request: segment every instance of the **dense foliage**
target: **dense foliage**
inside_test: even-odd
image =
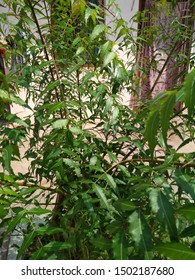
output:
[[[22,236],[22,245],[17,249],[17,258],[34,259],[195,259],[195,177],[194,150],[186,154],[179,149],[194,140],[195,72],[193,66],[194,54],[189,55],[190,70],[183,84],[159,95],[151,101],[145,102],[134,110],[121,103],[121,92],[125,90],[132,94],[137,86],[135,71],[136,62],[134,58],[137,47],[143,41],[134,39],[135,33],[120,16],[119,10],[113,1],[108,1],[108,7],[88,5],[83,1],[44,1],[40,3],[33,0],[3,0],[4,4],[10,7],[8,18],[1,12],[0,19],[2,24],[9,24],[11,37],[18,43],[12,48],[7,44],[6,61],[8,68],[15,54],[23,57],[22,69],[12,69],[3,79],[0,89],[1,104],[7,101],[32,111],[31,116],[23,118],[11,113],[4,116],[5,121],[0,126],[0,160],[2,168],[0,175],[0,226],[5,228],[4,237],[12,233]],[[12,167],[15,160],[19,163],[24,160],[29,160],[29,168],[27,173],[16,173]],[[106,26],[102,18],[108,12],[113,21],[113,28]],[[170,140],[173,134],[180,138],[182,144],[176,148]],[[120,59],[117,52],[126,49],[127,63]],[[180,101],[184,103],[183,108],[180,112],[174,110],[175,104]],[[114,41],[108,39],[110,34],[116,34],[118,51]],[[26,100],[22,100],[19,96],[21,90],[26,90]],[[24,155],[20,155],[21,147],[27,147]],[[34,101],[35,107],[30,109],[30,99]],[[112,13],[111,5],[116,8],[115,17]],[[190,26],[188,34],[191,41],[192,31]],[[13,17],[17,20],[15,24],[10,23]],[[140,17],[136,16],[135,21]]]

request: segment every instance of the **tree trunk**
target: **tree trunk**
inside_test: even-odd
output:
[[[189,57],[191,49],[190,38],[193,21],[190,16],[191,12],[191,8],[190,1],[179,1],[173,8],[171,1],[169,1],[163,6],[158,4],[157,1],[151,0],[140,0],[139,4],[139,8],[142,12],[142,16],[138,25],[138,35],[137,64],[136,74],[138,82],[137,88],[135,89],[136,95],[134,94],[131,98],[131,107],[137,107],[140,102],[144,102],[162,92],[173,89],[174,87],[179,88],[183,82],[189,66]],[[177,105],[177,109],[179,109],[181,105]]]

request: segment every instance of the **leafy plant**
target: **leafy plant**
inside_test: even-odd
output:
[[[194,68],[186,77],[183,85],[160,95],[154,99],[139,105],[140,109],[135,111],[121,103],[121,91],[125,89],[132,92],[136,92],[135,59],[130,60],[127,64],[119,58],[114,42],[108,39],[109,33],[115,32],[119,39],[124,38],[118,45],[118,50],[126,48],[127,57],[132,57],[132,53],[140,42],[133,38],[132,31],[122,18],[115,19],[114,31],[103,23],[102,16],[110,11],[106,7],[89,4],[85,1],[43,2],[43,7],[35,1],[4,1],[4,5],[9,7],[11,15],[18,19],[14,27],[1,13],[1,22],[10,25],[10,31],[13,35],[24,34],[23,40],[18,43],[15,50],[9,48],[10,56],[14,51],[23,56],[24,63],[20,75],[12,69],[5,77],[9,89],[9,101],[29,109],[31,98],[35,105],[31,110],[32,116],[22,118],[11,113],[6,115],[7,125],[1,125],[0,158],[2,169],[0,175],[0,226],[5,228],[4,236],[14,232],[22,236],[22,246],[17,249],[17,258],[34,259],[194,259],[194,213],[195,185],[194,152],[180,152],[179,148],[194,140]],[[14,160],[20,162],[24,159],[29,160],[29,168],[27,172],[16,173],[13,167]],[[169,142],[173,133],[181,139],[181,145],[177,148]],[[178,112],[174,108],[178,100],[184,103],[183,109]],[[21,90],[26,90],[26,101],[22,100],[18,97]],[[23,156],[20,151],[25,143],[27,147]],[[115,5],[114,1],[109,1],[108,6]],[[8,95],[3,88],[0,94]],[[7,57],[8,67],[11,60]]]

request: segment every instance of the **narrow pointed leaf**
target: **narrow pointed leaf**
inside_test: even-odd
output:
[[[177,232],[176,223],[172,207],[171,203],[170,203],[166,197],[161,191],[157,189],[153,189],[150,193],[150,200],[152,209],[155,214],[156,212],[156,216],[160,223],[164,224],[162,225],[166,224],[170,235],[173,238],[177,236]]]
[[[186,228],[180,233],[180,237],[184,238],[187,237],[194,237],[195,235],[195,225],[192,225]]]
[[[20,223],[21,220],[26,214],[27,213],[26,210],[21,210],[23,211],[20,211],[17,215],[12,218],[8,226],[6,233],[8,234],[14,230],[16,226]]]
[[[49,243],[42,247],[38,250],[33,253],[31,257],[32,260],[37,260],[41,259],[42,255],[46,252],[50,252],[50,253],[62,250],[69,249],[73,246],[72,245],[68,243],[55,241],[53,241]]]
[[[108,208],[106,209],[110,210],[110,206],[106,197],[104,193],[102,188],[98,185],[97,184],[93,184],[93,188],[95,192],[99,198],[101,203],[103,207]]]
[[[97,38],[105,29],[106,28],[104,24],[100,24],[96,25],[90,36],[91,41]]]
[[[150,152],[153,157],[154,150],[157,143],[156,138],[157,132],[159,128],[159,120],[160,120],[159,116],[159,112],[158,110],[154,110],[152,111],[151,111],[148,117],[146,122],[145,133],[145,137],[146,141],[148,141]]]
[[[160,110],[160,114],[161,122],[162,132],[165,143],[167,142],[167,132],[169,128],[169,124],[170,118],[173,112],[174,107],[176,99],[176,96],[175,92],[167,92],[167,96],[166,97],[161,105]]]
[[[129,218],[129,230],[132,237],[136,244],[139,249],[140,253],[141,253],[145,259],[151,259],[151,253],[153,246],[152,238],[151,234],[150,229],[142,213],[135,211]]]
[[[195,220],[195,204],[193,203],[186,205],[177,210],[177,214],[178,213],[187,218],[187,219],[194,220]]]
[[[185,104],[188,109],[188,112],[189,116],[192,116],[195,106],[195,73],[195,69],[193,69],[186,77],[184,84],[184,92],[185,92],[184,96],[184,100]]]
[[[183,244],[177,243],[166,243],[156,246],[155,248],[159,253],[172,260],[195,260],[195,253],[189,248]]]
[[[27,249],[32,243],[36,235],[36,232],[34,231],[30,232],[29,234],[25,235],[23,242],[18,251],[17,259],[18,259],[25,253]]]
[[[110,249],[112,245],[112,243],[110,239],[104,237],[101,237],[93,239],[93,243],[97,249],[98,248],[105,250]]]
[[[119,231],[113,238],[113,246],[112,244],[114,259],[119,260],[127,260],[128,258],[128,246],[127,241],[125,235],[126,234],[122,231]]]

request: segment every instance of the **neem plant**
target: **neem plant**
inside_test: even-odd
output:
[[[9,25],[13,37],[23,34],[23,39],[18,41],[15,49],[7,48],[7,65],[12,54],[25,54],[20,76],[14,70],[4,77],[8,88],[1,86],[1,97],[6,95],[6,100],[27,108],[31,98],[36,106],[32,110],[32,116],[22,119],[11,113],[6,116],[7,125],[1,125],[0,160],[3,168],[0,175],[0,209],[1,227],[5,228],[4,236],[15,233],[23,237],[22,245],[17,249],[17,258],[35,259],[194,259],[195,207],[194,152],[182,153],[177,150],[194,140],[194,90],[195,72],[194,68],[186,77],[184,84],[173,90],[162,94],[133,110],[121,103],[121,93],[123,89],[135,93],[138,82],[136,77],[134,58],[125,63],[120,60],[114,48],[115,43],[107,38],[109,34],[115,32],[117,37],[124,39],[118,42],[118,49],[125,50],[129,59],[143,39],[136,41],[132,36],[132,31],[122,18],[115,18],[113,30],[105,25],[102,18],[109,10],[114,1],[108,1],[108,7],[98,6],[81,1],[42,1],[41,5],[35,1],[26,0],[21,2],[3,1],[10,9],[9,15],[18,19],[14,26],[1,13],[1,22]],[[17,160],[19,165],[23,158],[29,160],[29,172],[16,174],[11,163]],[[181,146],[176,148],[168,142],[172,134],[176,134],[182,141]],[[25,89],[27,98],[24,102],[18,97],[21,89]],[[179,112],[174,110],[175,104],[179,101],[183,102],[183,109]],[[22,159],[20,149],[25,143],[29,145]]]

